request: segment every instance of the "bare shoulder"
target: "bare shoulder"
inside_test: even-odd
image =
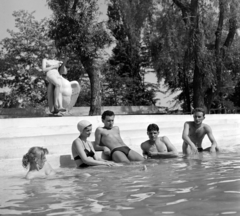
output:
[[[100,133],[104,130],[103,127],[97,127],[95,132],[98,133]]]
[[[145,146],[149,145],[149,140],[144,141],[142,144],[141,142],[141,146]]]
[[[210,132],[211,131],[211,127],[207,124],[203,123],[203,128],[207,131],[205,132]]]
[[[142,143],[141,142],[141,147],[143,150],[147,148],[149,145],[149,140],[146,141]]]
[[[33,176],[32,172],[28,172],[25,177],[26,179],[30,180],[34,178],[34,174]]]
[[[78,138],[76,139],[72,142],[72,147],[76,146],[79,142],[79,139]]]
[[[170,141],[168,140],[170,139],[166,136],[162,136],[161,138],[160,136],[160,140],[165,143],[166,142]]]
[[[158,143],[160,144],[169,145],[170,143],[170,141],[168,137],[166,136],[161,136],[163,137],[159,137],[158,140],[159,140]]]
[[[186,129],[187,128],[191,128],[193,124],[193,122],[191,121],[186,121],[184,124],[184,128]]]
[[[120,128],[118,126],[114,126],[112,129],[112,131],[117,132],[115,133],[120,133]]]
[[[194,122],[192,121],[187,121],[183,124],[186,125],[187,125],[191,127],[192,126]]]
[[[45,166],[45,171],[46,175],[51,175],[55,174],[55,171],[52,167],[47,161],[45,165],[44,168]]]
[[[41,174],[39,171],[35,172],[29,171],[26,176],[25,178],[29,180],[36,178],[44,178],[42,177],[46,175]]]

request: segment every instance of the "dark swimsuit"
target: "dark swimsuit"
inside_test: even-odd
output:
[[[112,159],[112,156],[115,151],[119,151],[122,152],[127,156],[128,156],[129,152],[131,149],[127,146],[120,146],[122,147],[118,147],[114,149],[111,151],[111,155],[110,155]]]
[[[198,150],[198,152],[203,152],[203,148],[199,147],[201,148],[197,148]]]
[[[95,153],[93,152],[89,144],[88,145],[91,150],[90,152],[87,148],[86,150],[86,147],[82,140],[79,138],[82,142],[84,146],[85,150],[84,148],[84,152],[85,152],[87,157],[91,157],[94,158]],[[89,166],[90,165],[88,165],[84,163],[83,163],[78,167],[83,168],[85,168]],[[74,157],[74,160],[79,160],[80,159],[81,161],[81,157],[78,155]]]

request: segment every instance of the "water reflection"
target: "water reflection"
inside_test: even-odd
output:
[[[41,215],[109,215],[113,216],[134,215],[171,215],[175,216],[184,215],[224,215],[231,214],[240,215],[240,194],[239,190],[240,182],[240,161],[239,154],[232,153],[213,156],[207,153],[197,158],[189,158],[183,157],[158,161],[153,161],[145,163],[147,167],[147,171],[142,171],[137,164],[124,167],[79,170],[75,169],[61,169],[57,176],[44,180],[44,179],[29,181],[15,177],[10,180],[1,178],[6,187],[0,187],[1,194],[9,194],[4,198],[1,197],[0,213],[4,215],[15,215],[19,214],[28,215],[36,214]]]

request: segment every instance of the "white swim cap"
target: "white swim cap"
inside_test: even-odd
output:
[[[77,125],[77,127],[81,134],[83,132],[84,128],[88,127],[88,126],[92,125],[89,121],[85,120],[81,120]]]

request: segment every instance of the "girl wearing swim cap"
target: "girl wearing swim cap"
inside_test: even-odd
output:
[[[72,146],[72,155],[74,159],[77,166],[77,167],[81,168],[85,168],[91,166],[100,166],[98,165],[107,166],[112,166],[117,165],[113,162],[104,160],[98,157],[95,151],[91,142],[86,139],[91,135],[92,129],[92,125],[89,121],[85,120],[81,120],[77,125],[77,127],[80,133],[79,137],[73,141]]]

